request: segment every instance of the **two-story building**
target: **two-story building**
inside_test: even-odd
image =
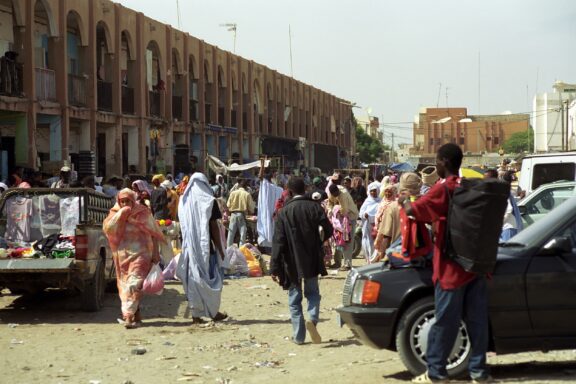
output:
[[[307,165],[318,166],[327,171],[347,160],[355,147],[351,103],[255,62],[228,52],[140,13],[107,0],[0,0],[0,159],[4,171],[17,165],[52,172],[67,160],[82,174],[119,175],[131,172],[145,173],[155,171],[189,172],[194,166],[201,169],[207,154],[240,162],[266,155],[279,157],[285,166]]]

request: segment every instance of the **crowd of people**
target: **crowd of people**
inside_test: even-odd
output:
[[[134,328],[141,324],[140,304],[143,283],[153,265],[161,261],[160,243],[167,242],[158,224],[167,220],[180,222],[181,253],[175,268],[175,276],[182,282],[194,323],[203,322],[206,317],[218,322],[228,316],[220,310],[224,266],[228,248],[252,242],[264,253],[271,254],[269,273],[287,292],[293,330],[293,342],[304,344],[307,330],[314,343],[322,341],[318,329],[320,298],[318,276],[326,275],[328,269],[351,270],[354,256],[362,255],[365,263],[386,262],[409,262],[416,256],[426,258],[433,267],[436,287],[436,322],[432,329],[427,353],[428,371],[417,382],[433,382],[446,378],[446,361],[457,324],[465,313],[473,313],[476,320],[468,325],[472,343],[471,376],[478,379],[489,377],[485,366],[486,334],[486,283],[484,277],[470,274],[442,256],[442,244],[450,195],[458,184],[462,153],[457,145],[446,144],[439,149],[435,166],[427,166],[419,172],[389,172],[362,176],[336,172],[329,176],[287,175],[265,167],[263,158],[258,174],[228,177],[218,174],[208,176],[200,172],[174,179],[171,175],[154,174],[149,180],[139,179],[110,178],[100,187],[97,178],[84,178],[81,183],[73,180],[70,167],[62,167],[58,177],[43,185],[53,188],[84,186],[114,197],[117,201],[102,225],[113,252],[124,326]],[[515,201],[511,193],[501,238],[505,241],[523,228]],[[407,223],[409,218],[418,222],[418,231],[427,232],[423,239],[430,241],[427,255],[416,252]],[[29,182],[18,172],[12,172],[7,185],[0,182],[0,188],[38,186],[38,180]],[[484,175],[511,181],[512,173],[487,170]],[[308,321],[304,320],[302,301],[305,296],[308,302]]]

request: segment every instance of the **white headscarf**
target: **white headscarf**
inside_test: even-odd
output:
[[[371,217],[373,217],[376,215],[381,198],[378,197],[379,191],[379,185],[377,182],[373,182],[367,187],[368,193],[368,197],[364,201],[360,209],[359,216],[363,220],[366,213]],[[376,190],[377,192],[376,197],[372,197],[369,192],[372,190]]]

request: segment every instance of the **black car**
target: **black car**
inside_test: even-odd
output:
[[[490,350],[501,354],[540,350],[544,351],[576,348],[576,197],[572,197],[560,207],[500,246],[497,265],[489,283]],[[397,351],[408,370],[415,375],[426,371],[425,356],[428,332],[434,321],[434,304],[431,268],[412,267],[392,269],[381,263],[361,267],[351,271],[347,277],[343,292],[343,306],[337,309],[342,320],[364,344],[377,348]],[[466,372],[471,349],[464,321],[449,359],[448,369],[451,376],[460,376]]]

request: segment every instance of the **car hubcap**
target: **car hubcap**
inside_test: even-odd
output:
[[[422,314],[414,323],[410,331],[410,344],[415,355],[422,364],[426,366],[426,353],[429,333],[431,328],[435,321],[434,311],[430,310]],[[459,365],[465,360],[469,353],[471,348],[465,324],[462,321],[453,347],[448,358],[447,370],[449,370]]]

